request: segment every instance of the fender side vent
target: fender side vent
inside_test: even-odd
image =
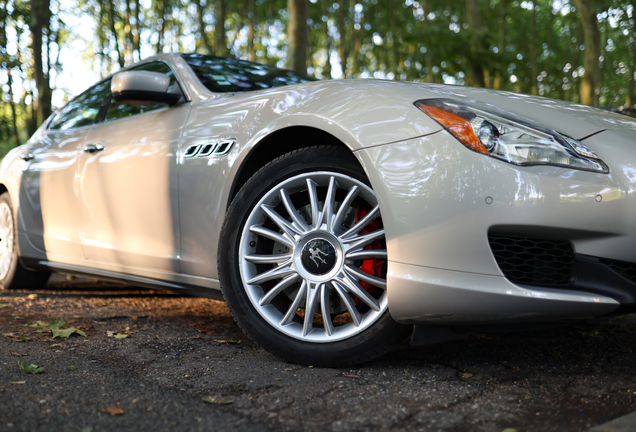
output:
[[[505,277],[515,284],[558,287],[567,286],[573,283],[575,275],[575,255],[572,245],[567,241],[552,240],[518,236],[489,234],[488,238],[492,252],[498,265]]]

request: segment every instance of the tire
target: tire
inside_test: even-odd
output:
[[[306,147],[284,155],[269,163],[250,178],[235,197],[226,215],[218,250],[220,279],[223,295],[235,320],[248,336],[267,350],[291,362],[319,366],[341,366],[358,364],[377,358],[402,342],[411,331],[411,327],[397,324],[389,314],[386,290],[386,243],[377,201],[364,172],[355,158],[347,149],[335,146]]]
[[[21,264],[18,257],[17,236],[17,228],[15,221],[12,204],[8,192],[0,193],[0,286],[6,289],[39,289],[44,288],[51,273],[41,272],[36,272],[25,269]]]

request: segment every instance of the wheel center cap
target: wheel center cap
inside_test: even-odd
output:
[[[317,239],[310,240],[304,247],[301,253],[301,259],[304,269],[313,275],[323,275],[329,272],[334,268],[337,259],[335,247],[327,240],[320,238],[315,238]]]

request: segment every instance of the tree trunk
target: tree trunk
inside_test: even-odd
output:
[[[165,4],[167,0],[162,0],[160,1],[156,1],[157,9],[156,7],[157,15],[157,20],[158,36],[157,40],[156,49],[155,48],[156,53],[162,53],[164,44],[165,24]]]
[[[225,24],[226,18],[226,7],[225,0],[216,0],[216,23],[215,27],[216,49],[216,55],[227,56],[229,52],[227,41]]]
[[[331,71],[332,69],[330,57],[331,53],[331,38],[329,34],[329,26],[328,22],[329,14],[329,5],[331,4],[331,0],[323,0],[323,4],[324,8],[323,13],[326,18],[327,16],[327,21],[323,23],[324,27],[325,46],[326,54],[326,59],[325,64],[322,70],[323,79],[331,79]]]
[[[42,30],[49,27],[50,19],[50,4],[49,0],[31,0],[30,27],[32,47],[33,63],[33,67],[38,95],[37,102],[37,111],[36,122],[38,125],[51,115],[52,111],[51,102],[51,91],[48,76],[43,69],[42,46]],[[35,107],[35,100],[33,104]]]
[[[8,67],[7,71],[8,79],[8,90],[9,94],[10,104],[12,115],[12,128],[16,147],[20,145],[20,141],[18,133],[17,124],[17,118],[15,106],[14,97],[12,86],[13,83],[12,78],[12,69]]]
[[[499,40],[498,49],[498,53],[499,57],[503,57],[505,54],[505,48],[507,11],[506,4],[505,0],[500,1],[501,14]],[[503,76],[501,68],[498,66],[495,75],[493,88],[498,89],[503,89]]]
[[[248,57],[250,61],[256,61],[256,54],[254,42],[255,36],[255,23],[256,17],[255,4],[255,0],[247,0],[248,18],[249,22],[248,37]]]
[[[572,1],[579,13],[580,20],[583,28],[585,49],[584,58],[584,66],[585,72],[581,82],[580,91],[581,103],[587,105],[594,105],[598,102],[596,92],[598,76],[599,66],[598,62],[600,53],[600,35],[595,8],[593,4],[593,0],[572,0]]]
[[[288,39],[287,68],[302,74],[307,72],[306,63],[307,65],[308,31],[307,21],[308,9],[308,0],[288,0],[288,8],[289,18],[287,31]]]
[[[120,68],[123,68],[125,64],[125,61],[122,50],[120,50],[118,38],[117,33],[115,26],[115,6],[113,0],[109,0],[109,21],[111,33],[114,41],[115,49],[117,55],[118,61]]]
[[[633,106],[636,102],[635,92],[635,88],[636,60],[636,17],[632,11],[632,43],[630,44],[631,54],[631,62],[629,70],[630,74],[628,84],[628,92],[626,101],[626,105]],[[607,62],[607,59],[604,61]]]
[[[130,52],[130,48],[132,44],[132,32],[130,20],[131,16],[130,0],[125,0],[126,11],[125,18],[125,23],[124,32],[125,36],[124,43],[124,56],[126,60],[130,61],[132,60],[132,56]]]
[[[140,43],[141,15],[141,11],[140,0],[135,0],[135,10],[136,18],[135,27],[136,33],[133,39],[133,49],[137,54],[137,61],[141,61],[140,50]]]
[[[214,50],[211,44],[209,39],[205,28],[206,26],[204,20],[205,10],[201,0],[197,0],[196,4],[197,8],[197,18],[199,29],[201,35],[201,39],[208,54],[213,54]]]
[[[391,35],[391,42],[392,62],[393,60],[392,68],[394,75],[394,79],[398,79],[399,75],[399,56],[397,36],[396,34],[397,32],[395,4],[395,0],[390,0],[389,5],[389,19]]]
[[[531,69],[531,83],[532,85],[531,90],[531,94],[536,95],[538,94],[538,72],[537,57],[536,46],[537,42],[536,21],[536,2],[533,0],[531,3],[532,8],[531,19],[531,36],[530,47]]]
[[[470,54],[469,65],[474,82],[478,86],[485,87],[485,79],[483,67],[479,62],[480,58],[478,42],[477,38],[481,31],[481,19],[479,9],[479,4],[478,0],[466,0],[467,24],[473,35],[470,47]]]
[[[339,6],[338,11],[338,30],[340,38],[339,42],[338,51],[341,64],[342,72],[341,78],[346,78],[347,64],[347,60],[349,55],[348,48],[346,41],[346,32],[345,26],[346,10],[346,5],[345,0],[339,0],[338,2]]]

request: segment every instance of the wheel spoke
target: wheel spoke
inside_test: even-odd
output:
[[[268,238],[286,246],[293,250],[294,242],[283,234],[277,233],[262,226],[258,225],[254,225],[249,228],[250,231],[254,233]]]
[[[364,289],[357,281],[345,272],[345,277],[339,280],[347,290],[348,290],[369,306],[372,310],[378,311],[381,309],[376,299],[371,296]]]
[[[289,260],[292,258],[292,254],[277,254],[275,255],[245,255],[244,259],[254,264],[276,264],[284,262]]]
[[[259,274],[247,281],[247,284],[252,285],[257,285],[270,280],[275,279],[281,278],[288,275],[292,273],[296,273],[296,270],[291,268],[290,264],[288,263]]]
[[[348,230],[340,236],[341,239],[345,239],[357,234],[363,229],[372,221],[378,217],[379,217],[379,205],[376,205],[372,210],[367,213],[364,217]]]
[[[268,304],[280,293],[298,280],[300,276],[297,274],[291,274],[282,280],[262,297],[259,303],[262,307]]]
[[[267,215],[279,228],[285,232],[292,238],[302,234],[302,231],[293,226],[290,222],[286,220],[275,211],[272,206],[267,205],[263,204],[261,208]]]
[[[349,265],[345,265],[345,271],[356,278],[365,282],[373,285],[379,288],[386,289],[386,280],[374,276],[362,271],[358,268]]]
[[[281,189],[280,194],[281,200],[289,215],[297,226],[300,229],[304,232],[310,231],[310,228],[298,212],[291,200],[288,193],[285,189]]]
[[[294,300],[292,304],[283,318],[280,323],[281,327],[292,323],[293,319],[296,315],[296,313],[300,305],[306,294],[307,287],[307,283],[303,279],[303,281]]]
[[[369,259],[382,259],[387,260],[387,251],[384,249],[363,249],[356,251],[345,253],[345,258],[350,260]]]
[[[318,293],[320,289],[320,285],[307,282],[308,287],[307,292],[303,326],[302,335],[305,336],[313,329],[313,321],[317,302],[318,298]]]
[[[347,195],[340,206],[338,211],[332,223],[331,230],[333,232],[337,232],[337,231],[343,223],[348,209],[353,201],[357,196],[359,191],[358,187],[354,185],[349,190]]]
[[[350,315],[355,326],[358,327],[361,321],[361,317],[357,309],[355,304],[351,298],[346,292],[346,288],[342,286],[338,281],[332,281],[333,285],[341,298],[345,304],[346,307]]]
[[[306,180],[310,202],[312,224],[311,226],[313,230],[319,228],[319,210],[317,189],[317,185],[311,178]]]
[[[331,336],[335,330],[331,319],[330,308],[330,301],[329,303],[330,295],[330,286],[327,284],[323,284],[321,287],[320,299],[321,305],[321,312],[324,325],[325,332],[327,336]]]
[[[335,202],[336,182],[335,177],[332,176],[330,179],[327,194],[324,202],[323,209],[320,215],[318,226],[322,226],[322,224],[326,224],[329,229],[333,214]]]
[[[368,234],[347,239],[342,239],[343,243],[349,243],[349,250],[354,250],[365,246],[375,241],[383,238],[385,234],[384,229],[379,229]]]

